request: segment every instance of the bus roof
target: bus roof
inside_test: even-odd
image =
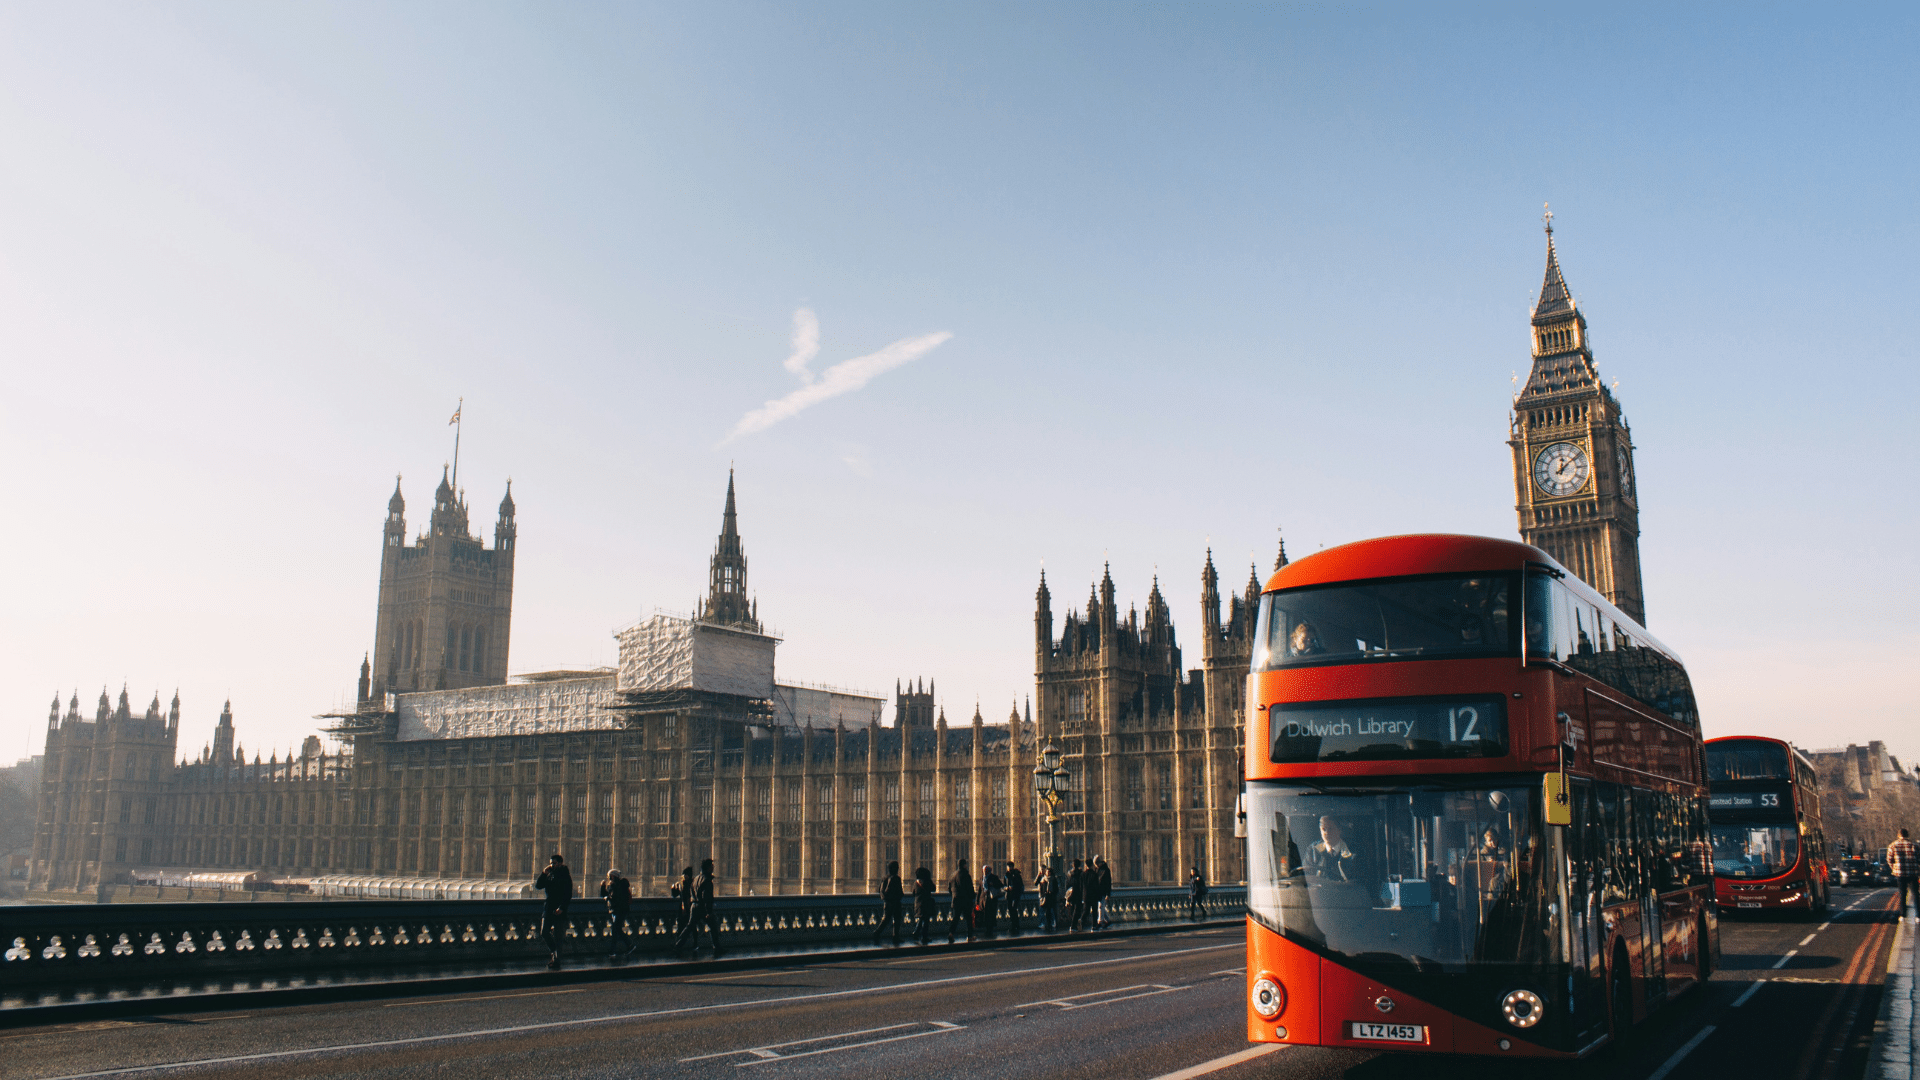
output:
[[[1809,769],[1818,772],[1816,767],[1807,753],[1791,742],[1773,737],[1754,735],[1732,735],[1717,737],[1705,740],[1703,745],[1710,747],[1715,744],[1733,742],[1762,742],[1771,743],[1784,747],[1791,756],[1799,760]]]
[[[1521,569],[1529,562],[1566,570],[1541,549],[1516,541],[1457,534],[1406,534],[1358,541],[1326,549],[1290,563],[1272,575],[1264,586],[1266,591],[1343,581],[1437,573],[1495,572]]]

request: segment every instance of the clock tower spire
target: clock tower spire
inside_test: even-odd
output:
[[[1634,619],[1645,622],[1645,611],[1638,550],[1639,528],[1632,437],[1617,399],[1601,380],[1594,361],[1586,321],[1568,287],[1557,259],[1550,208],[1544,216],[1547,245],[1545,278],[1531,316],[1532,360],[1528,379],[1513,399],[1509,443],[1514,455],[1516,506],[1521,539],[1546,551]]]

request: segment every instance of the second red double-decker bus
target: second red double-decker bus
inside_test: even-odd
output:
[[[1830,894],[1818,777],[1812,762],[1792,744],[1771,738],[1738,736],[1713,739],[1705,744],[1708,777],[1716,896],[1721,907],[1733,910],[1792,910],[1811,914],[1826,911]]]
[[[1708,974],[1718,955],[1700,731],[1686,672],[1671,652],[1537,547],[1475,536],[1390,536],[1331,549],[1288,565],[1269,580],[1260,604],[1248,691],[1247,762],[1249,1038],[1253,1041],[1498,1056],[1578,1056],[1594,1049]]]

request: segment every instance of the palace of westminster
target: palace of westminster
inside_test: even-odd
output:
[[[426,531],[410,543],[398,484],[384,520],[375,636],[352,711],[325,716],[335,749],[310,735],[296,756],[246,759],[228,705],[198,759],[180,759],[180,700],[133,713],[125,690],[83,717],[77,695],[51,709],[28,883],[30,895],[90,895],[105,883],[247,873],[280,880],[380,877],[437,883],[524,882],[556,850],[589,881],[618,866],[645,895],[662,895],[683,867],[711,857],[727,893],[873,892],[888,862],[927,867],[942,880],[959,865],[1012,859],[1032,871],[1047,840],[1031,777],[1044,744],[1060,748],[1073,787],[1057,813],[1065,857],[1106,856],[1120,884],[1178,884],[1194,866],[1214,880],[1239,881],[1245,872],[1234,826],[1245,729],[1242,711],[1261,577],[1223,598],[1210,551],[1202,567],[1200,666],[1188,670],[1156,580],[1144,608],[1122,612],[1110,574],[1057,625],[1044,573],[1034,600],[1035,689],[1026,715],[949,725],[930,682],[897,683],[892,727],[881,725],[882,698],[775,680],[775,646],[750,596],[731,476],[704,603],[689,618],[657,614],[619,632],[616,668],[506,675],[517,528],[510,489],[499,505],[492,546],[471,534],[465,497],[443,475]],[[1643,616],[1631,439],[1614,395],[1600,383],[1582,317],[1561,276],[1549,229],[1546,279],[1532,317],[1533,370],[1514,402],[1510,432],[1520,532],[1636,618]]]

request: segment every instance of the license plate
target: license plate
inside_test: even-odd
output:
[[[1737,903],[1737,908],[1760,908],[1764,905],[1758,902],[1746,902],[1742,901]]]
[[[1367,1022],[1350,1022],[1350,1038],[1355,1039],[1409,1043],[1424,1043],[1428,1041],[1426,1027],[1422,1025],[1394,1024]]]

